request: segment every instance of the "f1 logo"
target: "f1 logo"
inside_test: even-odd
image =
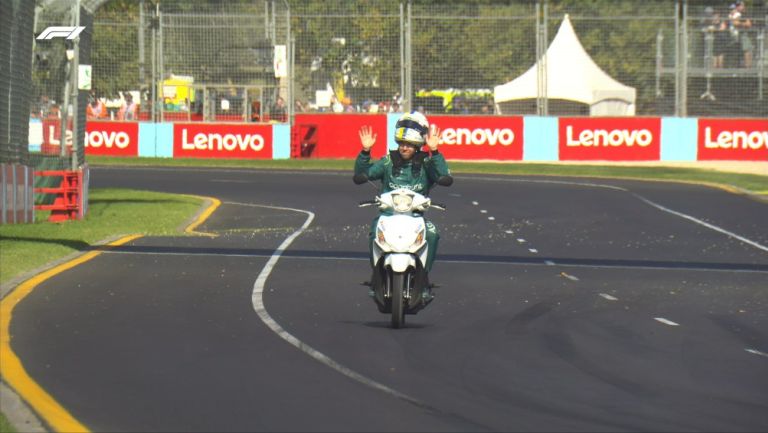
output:
[[[39,40],[49,40],[55,38],[60,38],[65,37],[69,40],[75,39],[85,28],[81,26],[75,27],[57,26],[53,26],[45,29],[36,39]]]

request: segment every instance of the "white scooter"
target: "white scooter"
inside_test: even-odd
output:
[[[401,328],[405,322],[405,314],[415,314],[431,302],[434,297],[425,267],[429,248],[426,239],[427,231],[426,222],[422,215],[429,207],[445,210],[445,206],[434,203],[427,197],[405,188],[401,188],[379,195],[373,200],[360,203],[358,207],[377,206],[383,213],[378,220],[372,249],[374,269],[372,279],[368,284],[371,288],[371,295],[382,313],[391,314],[391,324],[393,328]]]

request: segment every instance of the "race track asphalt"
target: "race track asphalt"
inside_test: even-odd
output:
[[[768,431],[768,204],[718,189],[684,184],[618,180],[460,175],[452,188],[436,188],[431,197],[449,208],[428,214],[441,231],[439,256],[431,277],[439,286],[436,300],[399,330],[389,329],[389,318],[379,313],[361,283],[369,278],[366,237],[373,212],[355,205],[374,196],[373,187],[352,185],[351,173],[197,169],[94,167],[91,188],[121,187],[216,197],[223,203],[198,230],[215,233],[217,237],[142,237],[45,281],[16,306],[11,324],[12,348],[29,372],[74,418],[95,431]],[[292,235],[296,235],[279,257],[272,255]]]

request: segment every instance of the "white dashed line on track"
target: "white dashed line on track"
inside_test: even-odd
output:
[[[756,355],[766,357],[768,357],[768,353],[763,352],[755,349],[745,349],[746,352]]]
[[[681,326],[677,323],[664,318],[658,317],[657,317],[653,319],[663,324],[671,326]]]

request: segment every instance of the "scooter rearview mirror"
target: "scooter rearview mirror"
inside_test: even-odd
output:
[[[358,173],[353,176],[353,182],[357,185],[359,185],[367,182],[368,180],[368,176],[364,173]]]
[[[448,187],[452,185],[453,181],[453,180],[452,176],[440,176],[437,180],[437,184],[441,186]]]

